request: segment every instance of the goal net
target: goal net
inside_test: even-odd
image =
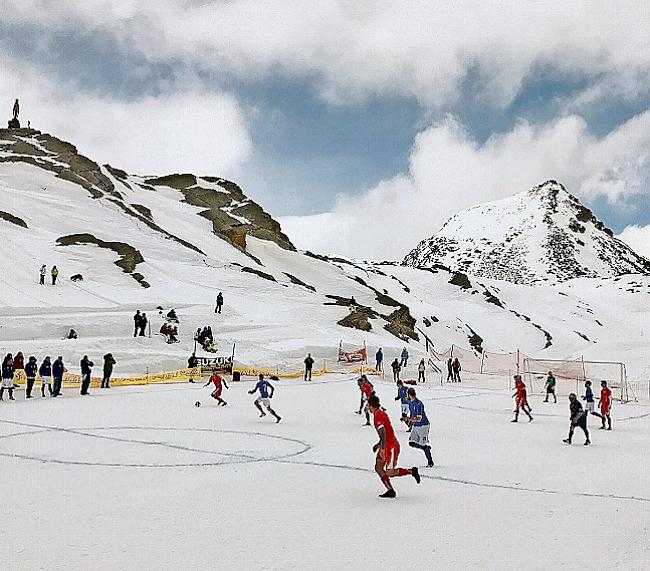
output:
[[[584,393],[584,382],[588,380],[592,382],[593,391],[597,395],[599,391],[601,381],[606,381],[611,389],[614,397],[624,403],[634,399],[634,394],[627,380],[625,364],[621,362],[593,361],[586,361],[582,359],[570,360],[559,360],[524,358],[524,372],[525,380],[532,392],[539,392],[543,391],[548,373],[552,372],[556,380],[556,395],[567,395],[572,392],[580,396]]]

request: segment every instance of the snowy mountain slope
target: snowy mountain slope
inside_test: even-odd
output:
[[[524,284],[547,282],[560,282],[579,277],[609,277],[633,273],[650,274],[650,262],[637,254],[619,240],[586,208],[560,184],[554,181],[548,181],[529,190],[504,199],[472,207],[454,216],[431,238],[423,241],[405,257],[403,264],[414,267],[434,267],[439,264],[459,272]]]
[[[273,219],[224,179],[177,175],[165,177],[136,176],[77,157],[72,146],[33,131],[0,132],[0,234],[4,242],[0,256],[0,348],[6,351],[63,356],[73,364],[85,353],[97,361],[110,350],[118,361],[117,375],[181,368],[194,347],[191,334],[198,326],[211,325],[223,355],[236,343],[239,362],[297,370],[309,350],[320,365],[334,361],[339,340],[351,348],[367,343],[371,357],[380,345],[390,361],[407,343],[414,359],[424,355],[424,347],[412,336],[425,334],[442,350],[453,343],[469,349],[472,335],[480,336],[483,350],[510,351],[518,348],[530,355],[565,357],[580,355],[628,361],[632,370],[642,371],[645,365],[639,350],[639,340],[649,333],[650,279],[640,276],[610,279],[582,279],[533,287],[470,275],[467,288],[453,271],[369,263],[297,252]],[[175,307],[181,319],[180,344],[168,345],[156,333],[162,321],[155,307]],[[154,336],[132,339],[132,316],[136,308],[148,312]],[[38,285],[38,268],[44,263],[60,267],[60,283],[55,287]],[[213,301],[219,290],[225,294],[224,314],[215,316]],[[77,341],[62,340],[71,326],[81,334]],[[341,320],[371,327],[366,331],[338,324]],[[68,279],[77,272],[85,277],[81,283]],[[348,307],[353,296],[357,305]]]

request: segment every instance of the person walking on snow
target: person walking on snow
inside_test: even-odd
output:
[[[553,395],[554,403],[557,403],[556,393],[555,395],[556,380],[552,372],[553,371],[549,371],[545,385],[546,395],[545,402],[549,402],[549,395]]]
[[[25,371],[27,383],[26,390],[26,394],[25,398],[32,398],[32,392],[38,371],[38,366],[36,357],[30,355],[28,362],[25,366]]]
[[[378,371],[383,371],[383,352],[382,348],[379,348],[376,354],[376,363],[375,370]]]
[[[523,410],[525,414],[529,417],[529,422],[533,422],[533,418],[530,412],[530,408],[527,401],[526,387],[520,375],[514,375],[516,393],[514,394],[516,407],[514,412],[515,416],[511,422],[518,422],[518,418],[520,410]]]
[[[312,370],[314,363],[314,359],[312,358],[310,353],[308,353],[308,354],[304,361],[305,367],[304,381],[312,381]]]
[[[221,292],[219,292],[216,298],[216,302],[215,313],[217,313],[221,314],[222,312],[223,300],[223,296]]]
[[[101,385],[101,388],[110,388],[109,384],[113,369],[116,362],[111,353],[107,353],[103,358],[103,377]]]
[[[45,283],[45,278],[47,271],[46,265],[44,264],[40,267],[39,274],[39,282],[42,287]]]
[[[425,363],[424,359],[421,359],[420,363],[418,365],[418,382],[425,382]]]
[[[407,366],[409,355],[408,351],[406,347],[404,347],[401,353],[400,360],[400,365],[402,368],[406,368]]]
[[[271,408],[270,401],[273,397],[275,388],[269,382],[265,380],[263,374],[259,374],[259,380],[253,390],[249,391],[249,394],[253,394],[259,390],[260,396],[253,403],[260,412],[260,418],[267,416],[261,405],[263,404],[266,408],[276,419],[276,423],[281,422],[281,417]]]
[[[455,358],[452,364],[453,374],[453,381],[456,382],[461,382],[460,371],[462,370],[460,362],[458,358]]]
[[[51,270],[51,275],[52,285],[54,286],[56,285],[56,281],[59,274],[58,268],[54,265]]]
[[[56,397],[61,395],[62,382],[64,374],[67,370],[64,365],[62,356],[58,356],[52,365],[51,371],[54,382],[53,386],[53,390],[50,391],[52,397]]]
[[[570,406],[570,426],[568,438],[563,440],[564,443],[571,444],[574,432],[576,426],[579,426],[583,431],[585,435],[585,440],[584,445],[588,445],[591,444],[587,427],[587,415],[584,410],[575,393],[571,393],[569,396]]]
[[[52,366],[51,361],[49,356],[46,356],[41,364],[39,368],[39,375],[41,379],[41,394],[43,399],[45,396],[45,392],[46,386],[51,397],[52,395]]]
[[[137,310],[134,316],[133,315],[134,325],[134,332],[133,337],[137,336],[140,329],[141,315],[140,310]]]
[[[0,388],[0,401],[3,401],[3,394],[5,390],[8,390],[9,396],[9,400],[15,400],[13,395],[14,389],[13,379],[14,377],[14,362],[11,354],[7,354],[2,364],[1,376],[2,378]]]
[[[400,380],[400,376],[401,366],[397,358],[395,358],[391,365],[391,369],[392,367],[394,381],[396,381]]]
[[[82,377],[82,381],[80,394],[85,396],[89,394],[88,391],[91,379],[92,368],[95,364],[91,361],[90,361],[87,355],[84,355],[80,363],[81,373]]]

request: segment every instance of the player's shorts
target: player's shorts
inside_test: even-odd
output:
[[[602,403],[602,400],[600,406],[601,414],[606,415],[610,413],[610,409],[611,409],[610,405],[606,403]]]
[[[585,405],[585,412],[587,413],[591,413],[595,412],[595,402],[586,402]]]
[[[410,416],[410,409],[408,404],[401,404],[401,412],[402,416]]]
[[[397,465],[400,449],[399,443],[395,442],[392,446],[387,446],[384,451],[384,469],[389,470],[395,468]],[[380,458],[381,450],[377,453],[377,458]]]
[[[587,427],[587,415],[586,413],[581,415],[578,419],[576,423],[576,426],[581,427],[579,428],[586,429]]]
[[[264,398],[260,397],[258,400],[267,408],[270,408],[271,406],[270,399],[268,398]]]
[[[418,426],[412,426],[409,439],[409,442],[422,446],[429,446],[429,434],[430,424]]]
[[[211,395],[213,399],[219,399],[222,393],[222,388],[218,388],[213,391]]]

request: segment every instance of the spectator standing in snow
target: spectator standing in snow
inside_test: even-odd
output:
[[[198,360],[195,353],[193,353],[188,359],[187,364],[188,362],[188,368],[190,369],[194,369],[198,367]],[[189,379],[190,384],[195,382],[192,376]]]
[[[143,312],[141,315],[140,322],[140,329],[139,336],[145,336],[145,330],[148,324],[148,319],[146,315],[147,314]]]
[[[379,348],[376,354],[376,363],[375,370],[378,371],[383,371],[383,353],[382,348]]]
[[[45,396],[45,389],[47,385],[47,387],[50,395],[52,395],[52,366],[51,361],[49,356],[46,356],[41,364],[39,368],[39,375],[41,378],[41,390],[42,398],[46,397]]]
[[[453,381],[456,382],[461,382],[460,373],[461,369],[461,365],[458,358],[455,358],[452,364],[453,374]]]
[[[407,366],[409,355],[408,351],[406,347],[404,347],[401,353],[400,360],[400,365],[402,368],[406,368]]]
[[[425,382],[425,363],[424,359],[421,359],[420,363],[418,365],[418,382]]]
[[[68,371],[67,370],[63,362],[63,357],[59,355],[52,365],[53,387],[50,392],[53,397],[56,397],[61,395],[62,382],[64,373]]]
[[[88,391],[91,379],[92,368],[95,364],[91,361],[90,361],[87,355],[84,356],[80,362],[82,381],[80,394],[85,396],[89,394]]]
[[[396,381],[400,380],[400,376],[401,366],[397,358],[395,358],[391,365],[391,369],[392,367],[394,381]]]
[[[47,271],[47,269],[45,264],[43,264],[40,269],[39,272],[40,282],[39,280],[40,285],[44,285],[45,283],[45,278]]]
[[[25,366],[25,371],[27,383],[26,390],[26,398],[32,398],[32,392],[33,388],[36,378],[38,370],[37,360],[35,356],[30,356],[28,362]]]
[[[223,296],[221,292],[219,292],[216,298],[216,302],[215,313],[217,313],[221,314],[222,312],[223,300]]]
[[[107,353],[103,358],[103,377],[101,385],[101,388],[110,388],[109,384],[113,369],[116,362],[111,353]]]
[[[140,327],[141,319],[141,315],[140,310],[137,310],[134,316],[133,315],[134,325],[134,333],[133,337],[137,337]]]
[[[13,396],[14,386],[13,382],[14,374],[14,362],[11,354],[7,354],[2,363],[2,371],[1,373],[2,379],[0,387],[0,401],[3,400],[3,396],[5,389],[8,390],[9,396],[9,400],[15,400]]]
[[[448,371],[447,382],[453,381],[453,359],[450,357],[447,362],[447,369]]]
[[[54,286],[56,285],[56,281],[59,274],[58,268],[54,264],[51,270],[51,275],[52,285]]]
[[[310,352],[308,354],[304,361],[305,367],[304,381],[312,381],[312,372],[314,361],[313,357],[312,359]]]
[[[14,387],[18,386],[18,382],[19,378],[21,378],[24,373],[24,357],[22,352],[18,352],[15,356],[13,360],[14,360]]]

